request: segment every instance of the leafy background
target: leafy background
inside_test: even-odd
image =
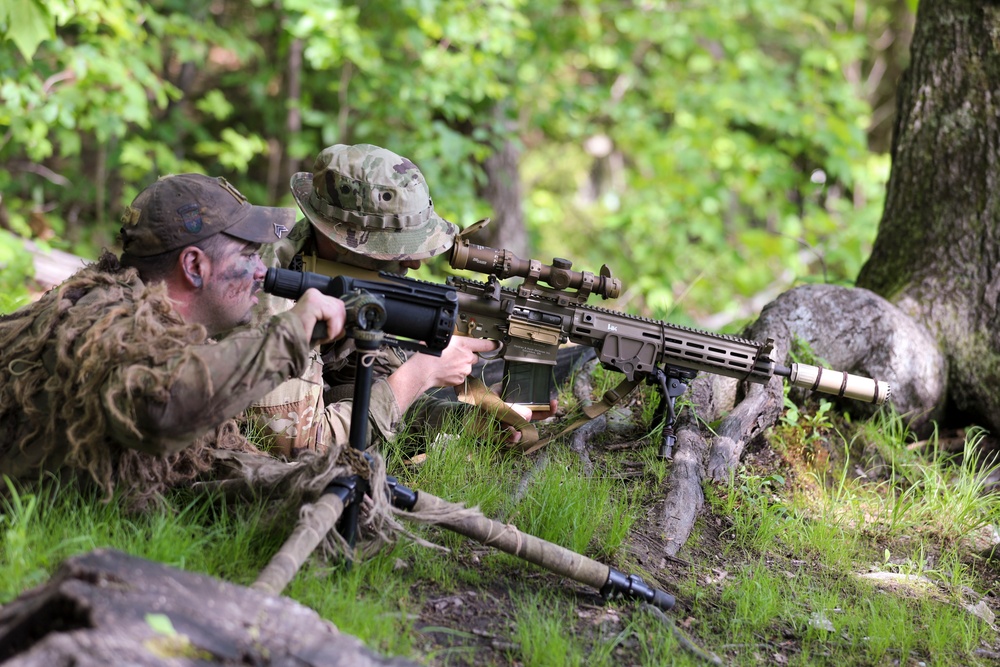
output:
[[[286,187],[290,173],[309,169],[316,152],[333,143],[376,143],[413,159],[428,179],[438,212],[464,226],[494,213],[483,193],[492,177],[483,164],[498,149],[512,146],[520,169],[504,176],[522,182],[520,208],[532,258],[572,257],[575,268],[594,271],[606,263],[627,287],[615,306],[632,312],[720,329],[738,329],[774,295],[803,280],[850,283],[868,254],[882,208],[896,77],[905,63],[915,4],[904,0],[840,1],[818,0],[532,0],[273,0],[155,0],[0,0],[0,261],[6,308],[30,287],[30,264],[20,246],[21,236],[90,258],[114,242],[119,211],[144,186],[161,174],[194,171],[227,176],[255,202],[293,206]]]

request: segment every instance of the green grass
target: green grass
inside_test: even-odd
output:
[[[998,650],[996,631],[969,610],[982,596],[998,594],[995,568],[974,555],[981,538],[998,520],[997,500],[986,492],[995,464],[978,454],[983,432],[971,430],[960,455],[944,455],[933,436],[924,448],[908,448],[914,439],[898,416],[886,413],[863,425],[834,424],[826,411],[803,410],[774,430],[774,450],[786,458],[784,465],[738,469],[727,484],[705,484],[706,507],[678,563],[637,561],[629,540],[654,507],[670,465],[651,456],[657,446],[607,454],[587,477],[577,456],[559,442],[549,445],[544,467],[502,448],[498,433],[473,434],[453,423],[457,437],[431,448],[422,466],[402,465],[402,457],[390,456],[390,471],[411,487],[482,508],[486,514],[630,573],[656,574],[681,601],[669,617],[692,641],[734,665],[778,664],[803,665],[990,664],[976,649]],[[379,651],[432,664],[483,664],[482,639],[460,620],[423,627],[417,620],[431,598],[468,595],[486,601],[497,622],[488,626],[501,647],[490,653],[492,664],[555,665],[692,665],[705,663],[680,645],[672,627],[629,600],[599,604],[596,592],[441,529],[407,524],[416,534],[452,549],[445,554],[405,540],[350,568],[313,559],[284,591]],[[102,546],[242,584],[250,584],[288,534],[287,521],[276,521],[267,502],[233,504],[189,493],[175,493],[163,507],[142,515],[130,515],[116,497],[109,500],[46,480],[39,486],[10,486],[0,502],[0,604],[45,580],[63,558]],[[625,462],[638,459],[647,466],[640,478],[621,474]],[[791,459],[794,453],[818,452],[824,447],[837,453],[825,465],[819,457]],[[927,582],[915,587],[906,582],[918,577]],[[869,574],[891,578],[880,583]]]

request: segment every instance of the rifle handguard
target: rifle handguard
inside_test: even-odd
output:
[[[775,374],[788,377],[790,384],[802,388],[880,405],[885,404],[890,395],[890,386],[887,382],[806,364],[792,363],[791,367],[775,366]]]

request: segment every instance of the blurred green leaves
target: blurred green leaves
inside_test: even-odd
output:
[[[55,0],[48,2],[0,0],[0,35],[18,49],[0,49],[0,160],[8,165],[3,202],[12,219],[40,212],[73,243],[114,222],[119,209],[141,187],[164,172],[199,171],[229,176],[253,201],[291,205],[282,173],[308,169],[316,152],[333,143],[376,143],[413,159],[426,174],[438,211],[463,226],[492,213],[482,198],[485,158],[507,139],[519,146],[527,227],[537,258],[570,257],[577,268],[595,271],[605,262],[625,282],[626,296],[616,304],[633,312],[684,319],[720,312],[738,313],[756,295],[800,281],[851,281],[868,252],[881,210],[888,159],[868,153],[865,136],[871,113],[861,81],[872,60],[874,38],[889,28],[888,0],[877,0],[861,8],[845,0],[720,0],[714,3],[610,0],[285,0],[280,6],[259,0],[192,3],[187,0]],[[14,12],[29,13],[24,29],[12,30]]]
[[[0,4],[0,26],[14,43],[25,60],[31,60],[39,44],[51,36],[54,29],[54,20],[40,0],[3,0]]]

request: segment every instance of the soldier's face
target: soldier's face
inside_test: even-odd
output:
[[[226,241],[212,259],[211,271],[205,282],[199,300],[202,322],[213,336],[250,322],[253,307],[258,301],[256,294],[262,287],[266,269],[259,255],[260,245],[228,237]]]
[[[408,259],[398,260],[380,260],[345,250],[320,233],[315,233],[317,255],[323,259],[339,262],[367,270],[381,272],[387,272],[395,275],[404,276],[409,269],[418,269],[421,265],[421,260]]]

